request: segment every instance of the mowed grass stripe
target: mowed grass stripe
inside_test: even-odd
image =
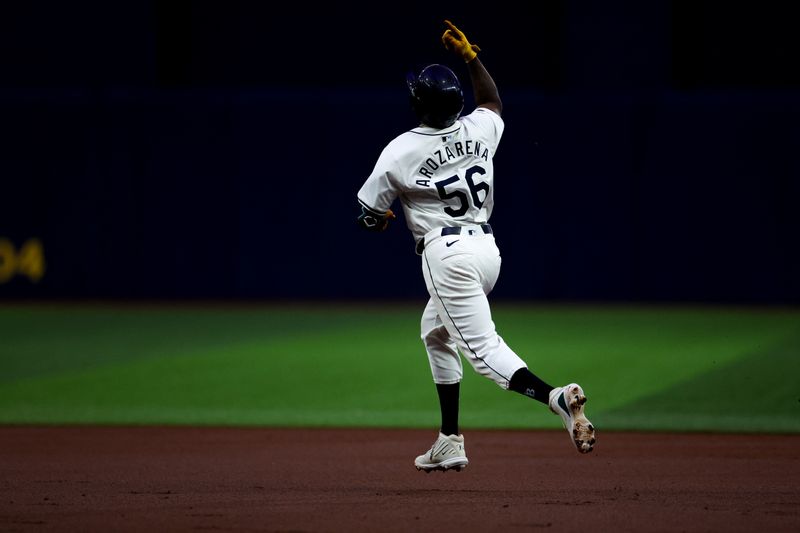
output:
[[[420,306],[329,306],[262,306],[193,308],[189,306],[98,308],[84,306],[38,309],[34,307],[0,307],[0,423],[135,423],[432,427],[437,424],[438,408],[426,356],[418,334]],[[532,370],[554,385],[578,380],[590,395],[589,412],[596,424],[607,429],[678,429],[736,431],[800,431],[797,407],[785,398],[796,390],[797,360],[794,341],[800,318],[797,311],[705,308],[523,306],[495,304],[495,318],[500,334],[527,360]],[[542,405],[504,390],[475,374],[465,362],[461,420],[465,427],[559,428],[559,420]],[[763,383],[773,394],[730,394],[725,402],[686,401],[688,391],[695,391],[700,383],[717,393],[734,384],[740,389],[748,382]],[[772,416],[784,421],[780,424],[765,422]]]

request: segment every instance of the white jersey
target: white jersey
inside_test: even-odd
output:
[[[470,114],[459,118],[450,128],[438,129],[422,126],[404,133],[392,140],[383,150],[372,173],[358,192],[358,200],[368,208],[379,213],[387,212],[396,198],[400,198],[409,229],[417,241],[433,229],[449,226],[462,226],[488,223],[493,207],[493,158],[504,129],[504,124],[500,116],[488,109],[479,107]]]

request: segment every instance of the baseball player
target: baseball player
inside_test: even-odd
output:
[[[504,129],[502,106],[495,83],[476,54],[481,48],[470,43],[458,28],[445,19],[446,30],[442,36],[443,46],[465,60],[473,88],[476,110],[463,117],[463,93],[457,76],[449,68],[434,63],[407,80],[412,106],[421,124],[395,138],[383,149],[372,172],[356,195],[362,210],[357,223],[370,231],[384,231],[395,216],[389,207],[399,197],[421,261],[423,275],[430,298],[421,318],[421,337],[425,345],[440,404],[441,424],[439,435],[430,450],[415,459],[417,470],[460,470],[468,465],[463,436],[458,432],[459,390],[463,372],[459,351],[477,372],[505,388],[542,402],[560,417],[579,453],[591,452],[595,443],[595,429],[584,414],[585,393],[577,383],[554,388],[538,378],[496,332],[487,298],[499,275],[501,259],[489,221],[493,206],[493,158]]]

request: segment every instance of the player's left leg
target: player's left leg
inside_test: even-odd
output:
[[[431,447],[427,452],[420,455],[415,459],[415,467],[419,470],[428,473],[435,470],[443,471],[452,470],[460,471],[467,466],[469,462],[466,456],[463,436],[457,435],[446,435],[439,433],[438,437]]]
[[[449,384],[458,383],[462,380],[463,374],[462,363],[458,353],[456,344],[439,316],[437,309],[433,301],[430,298],[422,315],[420,327],[421,337],[424,342],[429,361],[434,383],[439,384]]]
[[[458,420],[460,384],[463,374],[462,363],[455,343],[437,314],[434,304],[429,300],[422,317],[421,324],[421,337],[425,345],[439,401],[441,414],[441,433],[446,436],[459,434]]]
[[[421,337],[425,345],[439,401],[441,416],[441,427],[437,438],[429,451],[415,458],[416,469],[428,472],[435,470],[445,471],[452,469],[458,471],[467,466],[468,460],[466,456],[463,436],[459,434],[458,423],[460,384],[463,374],[462,364],[456,345],[439,317],[434,304],[429,300],[421,319]]]

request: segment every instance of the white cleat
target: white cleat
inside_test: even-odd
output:
[[[465,453],[464,440],[462,435],[453,435],[445,436],[440,432],[438,437],[429,451],[415,459],[415,466],[418,471],[424,471],[428,473],[435,470],[446,471],[452,469],[459,472],[468,465],[468,460]]]
[[[594,427],[586,417],[584,413],[584,405],[587,400],[582,388],[577,383],[572,383],[563,387],[557,387],[549,394],[549,406],[550,410],[561,416],[564,426],[567,430],[578,452],[583,453],[588,453],[592,451],[596,440]]]

